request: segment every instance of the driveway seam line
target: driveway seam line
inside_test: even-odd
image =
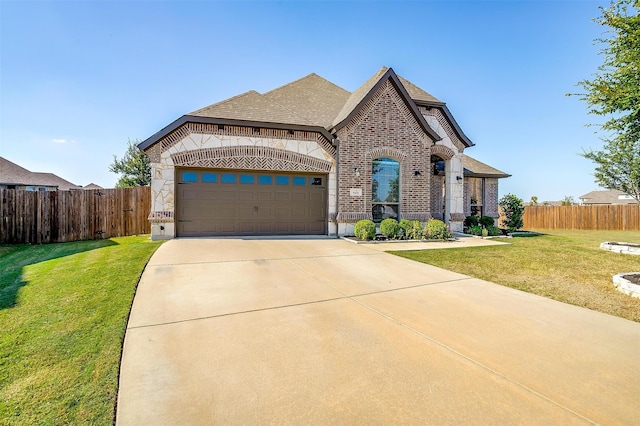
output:
[[[382,254],[385,252],[373,252],[371,253],[363,253],[340,255],[305,256],[297,257],[270,258],[248,259],[233,260],[211,261],[194,262],[174,263],[165,263],[154,265],[149,265],[149,267],[181,266],[196,265],[208,264],[229,263],[254,262],[257,261],[276,261],[283,260],[281,261],[294,260],[307,259],[330,258],[334,257],[336,258],[358,256],[373,256]]]
[[[344,295],[339,297],[297,303],[242,311],[225,313],[221,314],[166,322],[128,327],[127,330],[146,328],[190,322],[237,315],[295,307],[341,300],[345,300],[357,297],[363,297],[378,294],[388,293],[397,291],[443,284],[468,280],[473,278],[468,277],[460,279],[447,280],[431,283],[420,284],[392,289],[383,290],[353,295],[346,294],[329,286],[337,292]]]
[[[351,297],[351,299],[366,309],[425,339],[466,360],[520,388],[580,418],[594,425],[598,423],[545,395],[494,369],[438,340],[396,319],[392,316],[384,313],[370,306],[362,301],[356,299],[356,296]]]

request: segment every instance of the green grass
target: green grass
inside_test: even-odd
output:
[[[112,424],[117,391],[119,365],[123,338],[130,307],[141,272],[159,243],[150,241],[147,235],[103,240],[31,246],[0,246],[0,322],[2,329],[0,336],[0,424]]]
[[[510,245],[491,246],[470,248],[393,252],[393,254],[433,265],[474,277],[575,305],[640,322],[640,299],[630,297],[615,290],[612,284],[612,275],[623,272],[640,272],[640,256],[618,254],[600,249],[599,244],[605,241],[620,241],[640,243],[640,231],[599,231],[539,230],[546,235],[530,238],[513,238],[505,241]]]

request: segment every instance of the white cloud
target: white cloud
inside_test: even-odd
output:
[[[62,144],[66,143],[67,141],[64,139],[52,139],[51,141],[55,143]]]

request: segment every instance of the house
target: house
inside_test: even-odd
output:
[[[384,67],[352,93],[313,73],[264,94],[250,91],[184,115],[138,145],[149,158],[152,166],[152,208],[149,216],[153,239],[188,236],[313,234],[338,236],[352,234],[354,224],[361,219],[381,220],[388,217],[425,221],[432,217],[444,219],[453,231],[462,230],[464,218],[474,211],[498,218],[498,179],[510,176],[463,154],[466,149],[474,145],[461,129],[446,104],[397,74],[390,68]]]
[[[31,191],[50,191],[63,190],[82,189],[82,188],[52,173],[32,172],[0,156],[0,188],[5,189],[15,189]]]
[[[619,190],[595,190],[579,197],[580,203],[583,205],[601,205],[624,204],[636,204],[639,202],[629,195]]]
[[[95,190],[104,189],[104,188],[94,183],[90,183],[90,184],[84,186],[82,189],[87,190]]]

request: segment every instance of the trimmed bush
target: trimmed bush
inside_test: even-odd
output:
[[[482,227],[478,225],[477,225],[469,228],[467,231],[468,234],[480,236],[482,233]]]
[[[486,227],[489,236],[495,236],[502,235],[502,231],[497,227],[493,225],[491,225]]]
[[[416,220],[415,220],[413,221],[412,222],[412,226],[410,232],[410,239],[420,240],[425,238],[425,234],[423,226],[421,222]]]
[[[382,234],[389,238],[396,239],[401,232],[401,228],[397,220],[391,218],[387,218],[382,221],[380,225],[380,229]]]
[[[412,221],[411,221],[407,219],[401,219],[399,223],[399,225],[402,231],[402,236],[406,239],[410,239],[409,234],[410,234],[413,227]]]
[[[452,237],[452,235],[446,225],[443,221],[431,218],[426,224],[425,229],[425,233],[428,239],[440,239],[444,240]]]
[[[374,222],[367,219],[358,221],[355,225],[354,230],[354,235],[362,240],[371,240],[375,238],[376,232],[376,226]]]
[[[479,221],[479,224],[484,227],[487,228],[494,225],[495,224],[495,220],[493,217],[489,216],[482,216]]]
[[[473,215],[469,216],[468,215],[465,219],[464,224],[465,227],[470,228],[478,225],[479,221],[477,216]]]

